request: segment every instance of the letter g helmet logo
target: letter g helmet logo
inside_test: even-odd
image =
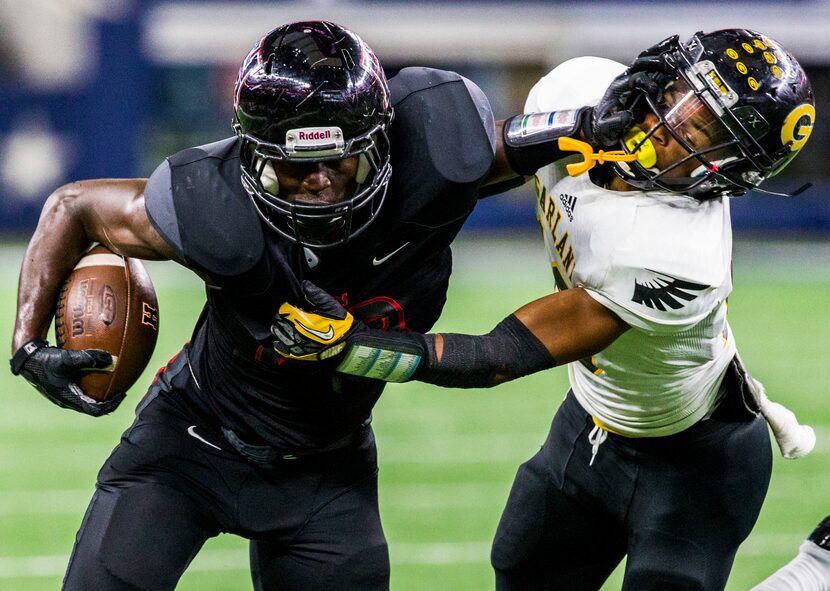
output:
[[[802,148],[809,138],[812,132],[815,119],[815,109],[813,105],[805,103],[794,108],[786,117],[781,130],[781,140],[784,145],[790,144],[791,151],[797,151]]]

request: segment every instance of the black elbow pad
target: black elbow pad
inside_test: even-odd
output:
[[[532,175],[540,168],[561,158],[565,155],[558,147],[558,138],[576,136],[581,128],[584,115],[590,108],[517,115],[504,122],[503,133],[505,155],[512,169],[518,174],[527,176]]]

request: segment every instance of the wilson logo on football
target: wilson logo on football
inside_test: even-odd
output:
[[[72,306],[71,315],[71,335],[75,337],[82,336],[85,332],[85,327],[84,318],[87,312],[87,306],[89,306],[90,294],[91,287],[90,286],[91,280],[86,279],[79,282],[78,292],[80,296],[77,301],[76,305]]]

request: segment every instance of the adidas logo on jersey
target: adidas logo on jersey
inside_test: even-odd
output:
[[[690,292],[702,291],[710,286],[686,281],[665,274],[646,269],[655,276],[640,283],[635,279],[632,301],[657,310],[664,311],[668,308],[676,310],[682,307],[688,302],[697,298],[699,294]]]
[[[573,213],[577,202],[577,197],[572,195],[561,193],[559,195],[559,199],[562,204],[565,211],[569,220],[569,221],[573,222],[574,217]]]

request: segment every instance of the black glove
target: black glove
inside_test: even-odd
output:
[[[586,141],[596,148],[606,148],[616,146],[623,137],[636,123],[636,117],[633,111],[634,99],[640,94],[646,94],[656,104],[662,103],[665,86],[675,77],[672,67],[667,62],[667,56],[678,48],[676,35],[656,44],[641,53],[624,72],[614,79],[597,105],[586,110],[582,117],[582,131]]]
[[[673,66],[669,63],[671,54],[679,50],[680,46],[677,35],[673,35],[661,41],[645,50],[638,55],[626,71],[631,74],[642,71],[649,72],[655,74],[659,73],[665,76],[674,77],[675,75]]]
[[[666,77],[662,74],[644,71],[630,73],[626,71],[614,79],[597,105],[586,109],[582,117],[582,132],[586,141],[594,148],[608,148],[616,146],[623,137],[636,123],[636,117],[632,109],[635,96],[640,93],[649,95],[655,103],[661,102],[664,85],[660,82]]]
[[[26,344],[15,353],[10,362],[13,375],[21,375],[43,395],[57,406],[74,410],[95,417],[107,414],[115,410],[125,397],[125,393],[119,393],[102,402],[97,401],[86,395],[72,379],[81,371],[92,369],[104,369],[113,364],[112,356],[107,352],[95,349],[83,350],[67,350],[49,346],[45,340],[35,340]]]

